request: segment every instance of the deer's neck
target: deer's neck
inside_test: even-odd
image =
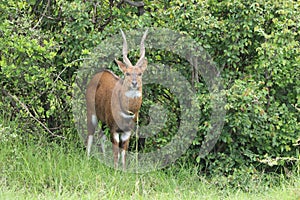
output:
[[[120,92],[120,97],[119,95],[120,100],[121,108],[123,112],[128,113],[135,113],[140,109],[142,101],[142,88],[137,89],[139,90],[129,89],[128,91],[128,89],[123,87]]]

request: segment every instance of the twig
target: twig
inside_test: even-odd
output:
[[[137,117],[136,122],[137,126],[136,124],[136,130],[135,135],[136,139],[135,143],[136,141],[136,150],[135,148],[136,152],[136,174],[138,174],[138,163],[139,165],[138,156],[138,139],[139,125],[139,113],[137,113]]]
[[[74,60],[66,65],[66,67],[63,67],[65,68],[61,71],[59,73],[56,77],[53,83],[56,83],[58,80],[59,79],[63,81],[64,81],[61,77],[60,78],[61,74],[63,74],[67,68],[69,68],[73,63],[84,60],[91,60],[88,58],[82,58]],[[67,83],[63,83],[68,87],[70,87],[70,85],[66,84]]]
[[[135,192],[135,194],[138,194],[139,192],[139,182],[138,167],[139,163],[138,158],[138,138],[139,122],[139,113],[137,113],[136,124],[137,124],[136,127],[135,137],[136,139],[135,143],[136,147],[135,151],[136,151],[136,175],[135,173],[136,177]]]
[[[278,165],[278,161],[300,161],[300,159],[293,157],[277,157],[275,158],[269,158],[263,159],[259,159],[257,160],[261,163],[268,164],[270,166]]]
[[[52,135],[52,136],[61,138],[66,139],[65,137],[54,134],[47,126],[40,121],[32,114],[27,106],[20,100],[14,95],[13,95],[8,92],[7,93],[8,95],[21,105],[21,106],[30,116],[32,118],[42,126],[46,131]]]
[[[137,2],[128,0],[124,0],[124,2],[132,6],[134,6],[138,8],[138,16],[139,16],[143,15],[145,11],[144,12],[144,7],[145,5],[143,1],[141,1]]]
[[[137,2],[128,0],[124,0],[124,2],[125,2],[132,6],[139,7],[143,7],[145,5],[143,1],[141,1]]]
[[[47,4],[41,16],[36,24],[32,29],[34,29],[39,25],[46,13],[48,9],[48,7],[50,4],[50,0],[48,0]]]

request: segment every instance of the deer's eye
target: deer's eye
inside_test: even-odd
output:
[[[139,73],[136,75],[141,76],[142,76],[142,73]]]
[[[125,74],[126,76],[130,76],[130,73],[126,72]]]

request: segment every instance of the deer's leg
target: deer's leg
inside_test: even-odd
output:
[[[105,155],[105,141],[107,140],[106,136],[103,131],[104,130],[100,129],[98,134],[99,136],[100,144],[103,155]]]
[[[129,142],[130,137],[131,133],[132,132],[128,131],[123,133],[122,132],[121,138],[122,144],[121,149],[122,147],[121,152],[121,158],[123,169],[124,170],[126,170],[126,151],[128,150]]]
[[[93,136],[95,131],[96,125],[97,127],[98,122],[97,118],[95,114],[90,114],[88,111],[87,117],[87,121],[88,135],[86,143],[87,152],[87,156],[90,156],[91,148],[93,141]]]
[[[111,137],[113,147],[113,151],[114,163],[114,167],[117,168],[118,168],[119,154],[119,133],[115,132],[112,133],[112,139]]]

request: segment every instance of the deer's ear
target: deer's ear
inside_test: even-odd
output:
[[[126,70],[127,69],[126,64],[125,64],[122,62],[116,59],[115,60],[115,61],[119,67],[122,72],[124,73]]]
[[[141,66],[140,67],[143,72],[146,70],[148,62],[146,58],[145,58]]]

